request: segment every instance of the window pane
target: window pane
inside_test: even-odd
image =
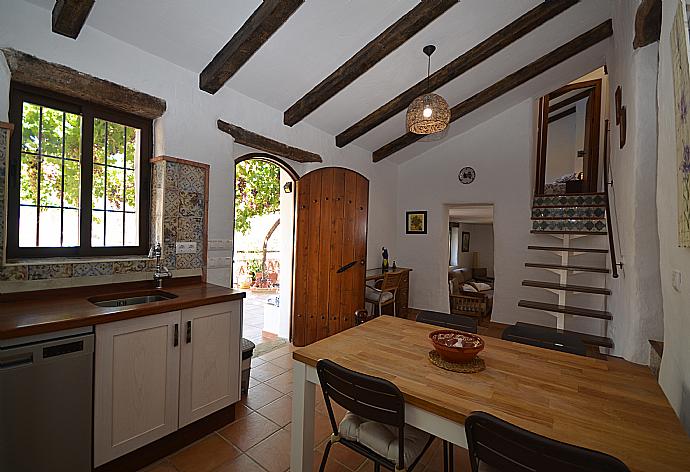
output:
[[[41,165],[40,188],[40,206],[50,206],[61,207],[62,177],[62,158],[43,157]]]
[[[126,127],[126,167],[129,169],[135,169],[135,163],[138,162],[139,154],[140,130],[130,127]]]
[[[105,167],[94,163],[93,170],[92,193],[92,207],[95,209],[105,209]]]
[[[127,171],[126,176],[125,201],[125,209],[128,211],[135,211],[136,209],[137,199],[135,183],[135,175],[134,171]]]
[[[80,208],[80,166],[79,162],[66,160],[64,162],[64,207]]]
[[[105,149],[106,127],[106,120],[96,119],[94,120],[93,149],[93,157],[94,163],[105,164]]]
[[[40,106],[28,103],[23,103],[22,130],[22,151],[33,152],[38,152],[39,142]]]
[[[64,113],[60,111],[51,108],[43,107],[41,135],[41,154],[62,157],[63,121]]]
[[[95,210],[92,213],[92,240],[91,245],[94,247],[100,247],[104,246],[104,235],[105,211]]]
[[[65,113],[65,128],[64,133],[65,153],[65,157],[71,159],[80,160],[81,156],[81,116],[69,113]]]
[[[111,210],[124,210],[124,170],[122,169],[107,167],[106,192],[106,209]]]
[[[39,246],[44,247],[60,247],[61,225],[61,208],[41,208],[39,214]]]
[[[79,245],[79,210],[69,209],[65,209],[63,212],[63,238],[62,247],[73,247]]]
[[[106,235],[105,246],[123,246],[123,217],[124,213],[120,212],[106,212]]]
[[[108,122],[107,145],[107,164],[115,166],[124,167],[124,126],[116,123]]]
[[[37,207],[29,207],[24,206],[20,207],[19,228],[19,247],[36,247],[36,242],[37,230],[36,226],[37,220]]]
[[[138,231],[139,227],[138,220],[138,215],[135,213],[125,213],[125,246],[138,246],[139,243],[138,238]]]
[[[38,185],[38,165],[39,159],[36,155],[24,154],[22,153],[21,159],[20,194],[20,202],[23,204],[37,205]]]

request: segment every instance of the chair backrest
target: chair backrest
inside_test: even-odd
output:
[[[356,415],[364,418],[398,428],[399,440],[399,447],[398,468],[404,468],[404,445],[405,403],[402,393],[394,384],[387,380],[353,371],[327,359],[322,359],[317,362],[316,368],[332,428],[334,434],[338,434],[338,425],[335,419],[331,403],[331,399],[341,406]]]
[[[569,353],[584,356],[587,354],[587,349],[582,341],[566,334],[556,332],[549,334],[542,332],[544,330],[533,329],[529,326],[523,326],[518,324],[506,327],[501,336],[503,340]]]
[[[444,313],[432,311],[422,311],[416,316],[416,321],[447,328],[454,329],[476,334],[478,331],[478,323],[476,319],[471,317],[454,314]]]
[[[402,279],[403,273],[402,271],[389,271],[384,274],[383,283],[382,281],[381,290],[384,291],[395,292],[398,288]]]
[[[477,472],[482,462],[503,472],[630,472],[627,466],[617,458],[606,454],[553,440],[525,430],[484,412],[475,412],[466,417],[465,428],[472,471]]]

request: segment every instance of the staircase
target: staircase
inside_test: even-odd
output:
[[[612,319],[612,314],[607,311],[580,307],[568,303],[568,294],[585,294],[589,297],[606,297],[612,293],[606,286],[605,279],[611,272],[606,266],[605,258],[610,250],[600,248],[602,241],[596,241],[596,238],[608,237],[609,222],[607,193],[590,193],[586,194],[546,195],[534,197],[532,209],[532,226],[531,233],[535,235],[548,235],[558,241],[550,245],[531,245],[527,248],[537,254],[549,253],[560,257],[560,261],[548,262],[525,262],[526,267],[548,271],[557,274],[559,278],[558,282],[537,280],[523,280],[522,286],[544,289],[558,296],[557,303],[547,303],[539,301],[520,300],[517,306],[546,312],[555,317],[557,328],[542,328],[577,337],[586,345],[598,352],[600,347],[613,348],[613,341],[607,337],[590,335],[566,330],[567,320],[573,317],[586,317],[606,323]],[[601,284],[579,285],[574,284],[569,280],[574,274],[587,272],[601,278]],[[587,254],[590,259],[601,257],[601,263],[577,263],[577,257]],[[575,245],[574,241],[586,238]]]

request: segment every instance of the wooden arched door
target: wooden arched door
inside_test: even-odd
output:
[[[301,177],[296,184],[296,209],[294,281],[292,316],[292,341],[297,346],[304,346],[354,326],[354,314],[356,310],[364,308],[364,283],[366,263],[366,250],[369,182],[365,177],[353,171],[337,167],[328,167],[314,170]]]

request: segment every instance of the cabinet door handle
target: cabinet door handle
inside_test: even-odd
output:
[[[186,342],[187,344],[191,343],[192,339],[192,323],[191,321],[187,321],[186,324]]]
[[[174,326],[173,346],[176,347],[178,346],[179,342],[179,325],[177,322]]]

